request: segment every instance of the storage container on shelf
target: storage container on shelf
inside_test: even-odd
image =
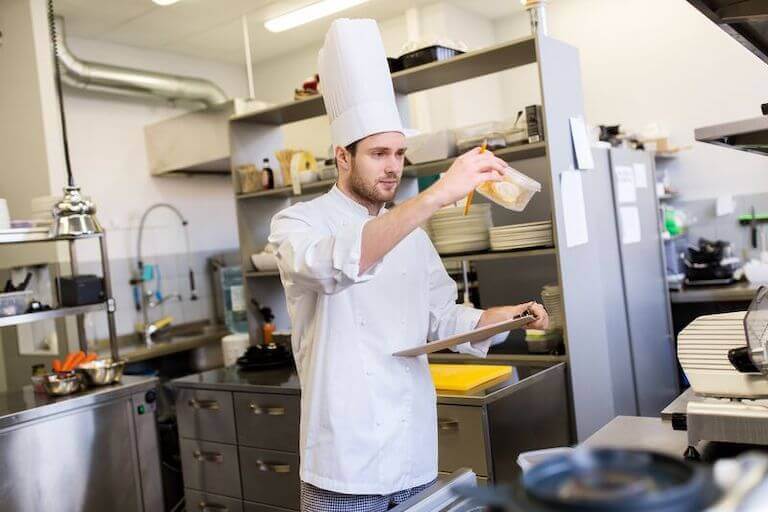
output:
[[[225,322],[228,328],[232,332],[248,333],[247,309],[242,272],[240,266],[223,267],[220,272],[223,292],[223,298],[225,314]]]
[[[420,134],[408,137],[406,142],[407,148],[406,158],[413,164],[417,164],[450,158],[456,155],[456,137],[454,132],[450,130],[441,130],[436,132]]]
[[[456,143],[458,152],[463,153],[476,147],[480,147],[484,142],[487,142],[487,149],[493,150],[505,147],[506,143],[502,124],[498,122],[495,121],[491,122],[486,122],[460,128],[454,130],[456,137]]]
[[[12,316],[25,313],[29,304],[32,299],[33,292],[29,290],[5,293],[0,293],[0,316]]]

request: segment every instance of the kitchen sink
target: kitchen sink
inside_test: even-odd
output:
[[[206,321],[175,325],[172,325],[166,328],[161,329],[152,335],[153,342],[157,343],[181,341],[185,341],[205,336],[217,335],[222,333],[222,326],[212,325]]]

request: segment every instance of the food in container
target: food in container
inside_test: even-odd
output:
[[[125,361],[120,360],[116,361],[112,361],[112,359],[98,359],[81,364],[77,367],[77,371],[84,375],[87,382],[91,385],[98,386],[119,383],[121,380],[125,364]]]
[[[508,209],[519,212],[523,211],[535,193],[541,191],[541,184],[522,173],[510,167],[504,170],[503,180],[495,182],[486,182],[477,187],[476,191],[490,200]]]
[[[261,173],[254,164],[247,164],[236,167],[236,170],[240,193],[249,193],[258,191],[263,189],[263,182]]]
[[[63,396],[72,394],[81,390],[83,386],[81,377],[75,372],[70,372],[66,373],[52,373],[40,377],[40,382],[45,392],[51,396]]]

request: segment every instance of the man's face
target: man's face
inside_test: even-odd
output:
[[[403,172],[405,151],[405,136],[398,132],[386,132],[366,137],[358,142],[354,157],[347,152],[348,162],[348,183],[350,190],[363,199],[372,203],[385,203],[393,200]]]

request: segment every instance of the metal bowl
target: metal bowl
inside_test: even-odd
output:
[[[82,364],[76,369],[85,376],[89,384],[97,386],[107,385],[120,382],[126,362],[121,360],[113,362],[111,359],[102,359]]]
[[[80,376],[74,372],[64,373],[59,374],[55,373],[47,374],[42,376],[40,381],[46,393],[51,396],[63,396],[72,394],[79,391],[82,386],[82,380]]]

